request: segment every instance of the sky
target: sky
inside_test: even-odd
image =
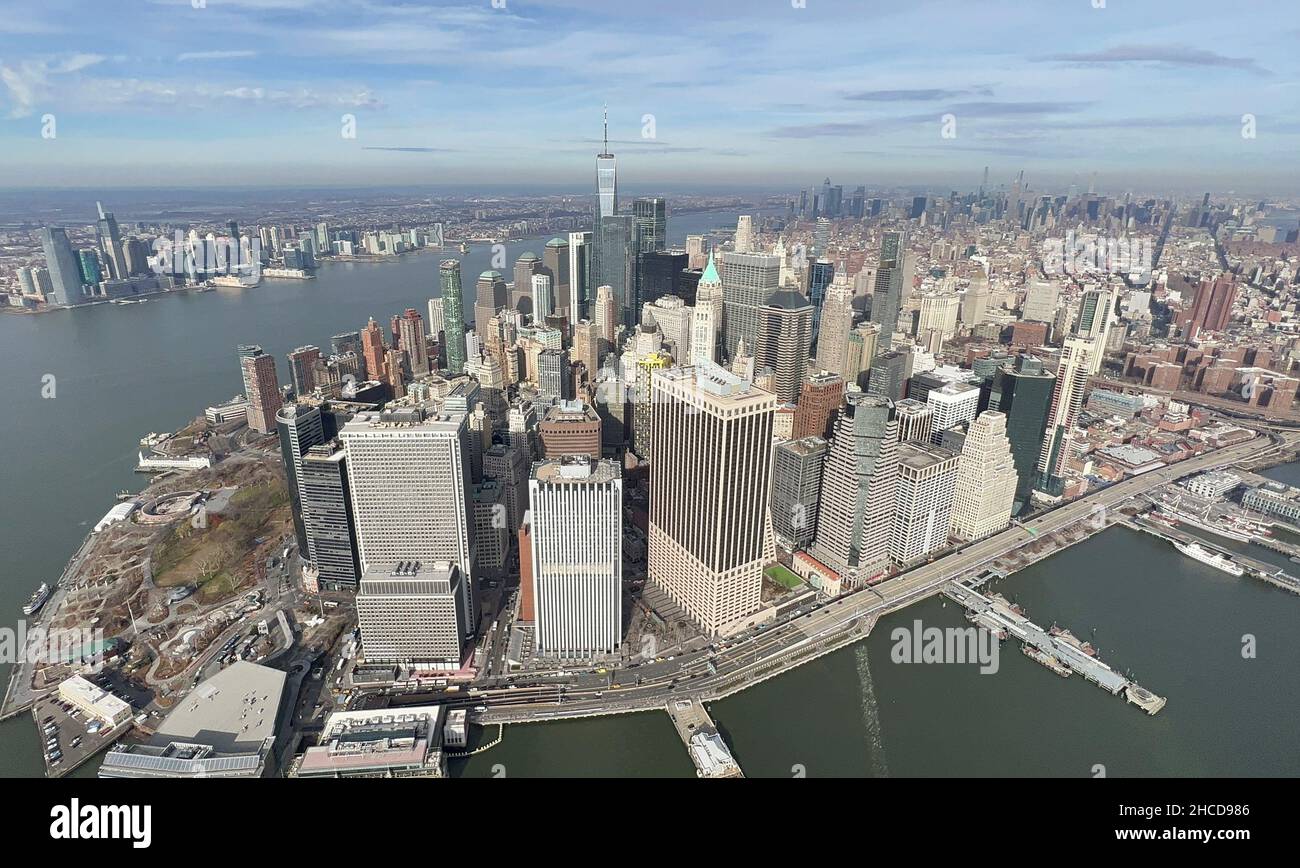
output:
[[[973,190],[988,165],[992,187],[1005,186],[1022,169],[1033,187],[1096,184],[1100,192],[1188,189],[1282,197],[1300,193],[1300,23],[1293,0],[1011,0],[892,0],[477,0],[418,3],[364,0],[0,0],[0,187],[188,187],[541,184],[582,191],[593,184],[593,156],[600,147],[602,104],[609,107],[609,134],[624,189],[807,188],[827,177],[846,186],[930,185]]]

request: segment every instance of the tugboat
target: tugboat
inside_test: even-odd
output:
[[[42,606],[46,603],[51,593],[48,583],[42,583],[40,587],[33,593],[28,603],[21,608],[24,615],[29,616],[40,610]]]

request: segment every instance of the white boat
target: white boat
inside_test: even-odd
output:
[[[47,583],[43,583],[33,594],[28,602],[22,607],[23,614],[29,616],[40,610],[48,599],[51,593],[51,589]]]
[[[1225,555],[1213,552],[1195,543],[1186,544],[1174,542],[1174,547],[1183,554],[1196,560],[1237,577],[1244,575],[1245,570]]]

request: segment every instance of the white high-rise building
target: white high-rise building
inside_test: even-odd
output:
[[[583,454],[535,463],[529,482],[531,565],[532,594],[536,621],[536,648],[541,654],[586,659],[598,653],[613,653],[621,645],[622,621],[622,519],[622,484],[620,464],[612,460],[595,461]]]
[[[996,411],[985,411],[969,426],[958,465],[957,484],[951,522],[951,534],[965,540],[981,539],[1009,526],[1017,482],[1017,476],[1006,430],[1006,414]]]
[[[463,609],[467,614],[463,629],[473,630],[475,622],[472,503],[469,435],[466,412],[449,412],[435,406],[391,406],[384,411],[359,413],[338,434],[347,451],[349,483],[362,572],[387,569],[412,561],[428,564],[445,561],[457,565],[465,581],[460,582]]]
[[[653,324],[659,327],[664,342],[674,358],[685,361],[692,359],[690,346],[694,327],[694,308],[686,304],[680,297],[670,295],[661,297],[642,306],[642,323],[648,325]]]
[[[937,446],[924,446],[909,442],[900,444],[898,449],[899,471],[892,526],[890,530],[890,557],[896,564],[908,566],[947,544],[956,487],[959,458],[957,454]]]
[[[775,396],[713,364],[663,369],[652,378],[652,431],[650,457],[653,475],[649,522],[649,578],[710,635],[729,633],[748,624],[760,610],[765,537],[767,526]]]
[[[555,301],[552,289],[552,282],[550,276],[546,274],[534,274],[531,278],[531,288],[533,303],[533,311],[534,321],[539,324],[543,323],[545,317],[555,312]]]
[[[942,433],[962,423],[973,421],[978,410],[980,391],[978,387],[967,383],[949,383],[937,389],[931,389],[927,396],[926,401],[934,411],[931,429],[931,443],[940,444]]]
[[[721,332],[724,306],[722,283],[711,252],[708,261],[697,287],[697,295],[692,317],[691,356],[678,358],[691,359],[694,364],[717,362],[718,336]]]
[[[739,253],[748,253],[753,251],[753,234],[752,215],[739,215],[737,221],[737,227],[734,240],[734,250]]]
[[[595,304],[595,321],[599,328],[604,342],[602,351],[602,355],[616,347],[618,313],[617,305],[613,295],[612,287],[605,285],[597,288]]]
[[[849,335],[853,327],[854,313],[852,302],[854,295],[853,287],[841,278],[847,272],[839,271],[828,289],[823,305],[817,339],[817,367],[844,377]]]

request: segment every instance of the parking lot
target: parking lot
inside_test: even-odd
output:
[[[112,729],[99,720],[87,720],[85,714],[74,710],[70,704],[61,701],[56,694],[37,701],[32,710],[43,745],[43,753],[48,777],[57,777],[67,774],[113,742],[132,725],[131,720]]]

